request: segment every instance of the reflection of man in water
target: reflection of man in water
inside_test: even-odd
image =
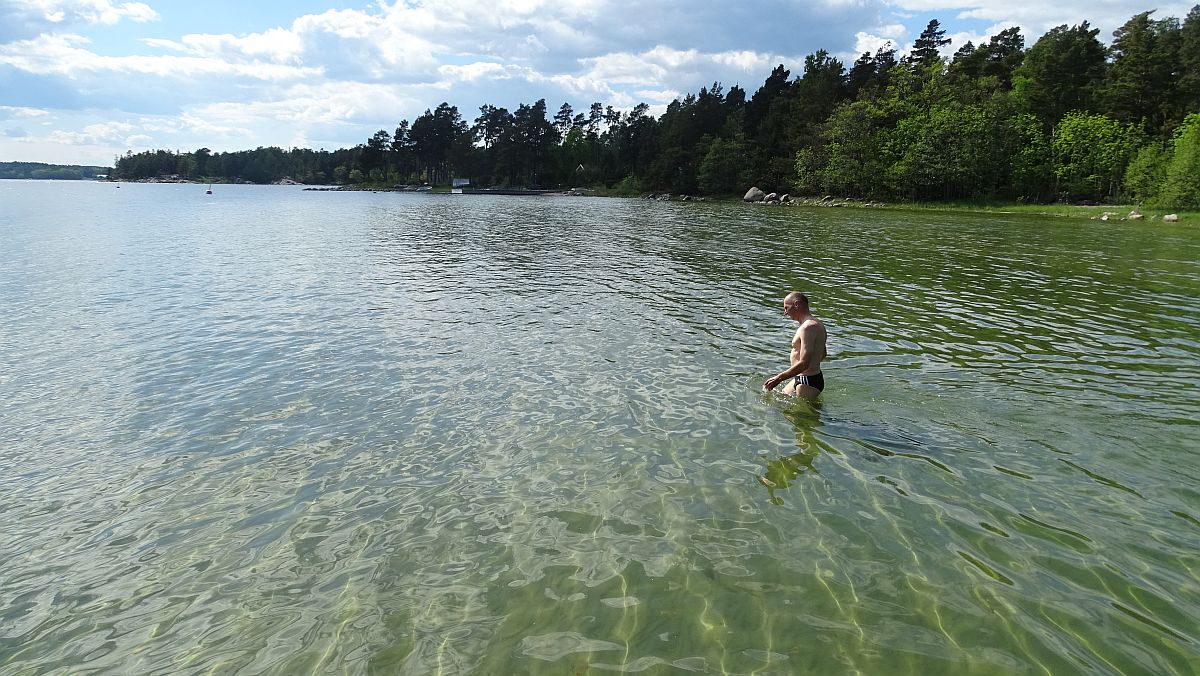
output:
[[[784,298],[784,314],[800,324],[791,341],[790,368],[766,380],[763,386],[764,390],[772,390],[781,383],[790,380],[781,391],[785,394],[792,394],[810,400],[815,399],[825,387],[820,362],[827,356],[826,345],[827,332],[822,322],[810,313],[808,299],[805,295],[797,291],[793,291]]]
[[[767,487],[771,503],[779,505],[783,504],[783,500],[774,492],[778,489],[787,489],[800,474],[815,471],[813,464],[817,454],[807,454],[803,452],[775,459],[768,462],[765,473],[757,476],[758,481]]]
[[[777,492],[790,487],[800,475],[819,473],[814,463],[823,445],[815,436],[815,430],[820,424],[820,419],[817,409],[818,404],[811,407],[790,407],[782,412],[784,416],[794,427],[798,452],[767,461],[764,473],[757,476],[758,481],[767,487],[771,504],[783,505],[782,495]]]

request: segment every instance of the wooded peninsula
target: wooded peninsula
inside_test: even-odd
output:
[[[302,183],[389,187],[399,184],[446,184],[454,177],[468,178],[474,187],[594,187],[616,194],[667,192],[694,195],[739,195],[753,184],[769,191],[893,200],[989,199],[1028,202],[1124,202],[1175,209],[1200,209],[1200,8],[1197,4],[1183,20],[1140,12],[1114,32],[1111,47],[1105,47],[1087,22],[1052,29],[1027,48],[1018,28],[1003,30],[984,44],[965,43],[946,60],[940,50],[951,43],[937,20],[931,21],[903,59],[890,45],[862,55],[848,67],[823,49],[807,56],[798,76],[779,64],[752,95],[740,87],[714,83],[673,102],[655,119],[645,103],[623,112],[596,102],[584,113],[564,104],[552,115],[544,99],[509,109],[483,104],[472,124],[449,102],[373,135],[357,147],[332,151],[267,147],[227,153],[150,151],[117,157],[111,179],[135,180],[174,175],[186,180],[267,183],[288,179]]]

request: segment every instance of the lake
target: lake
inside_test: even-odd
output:
[[[288,187],[111,184],[1,181],[0,194],[0,673],[236,673],[567,674],[608,672],[742,674],[1192,674],[1200,663],[1200,231],[1193,226],[926,212],[584,198],[305,191]],[[815,406],[760,391],[763,379],[786,368],[793,323],[781,314],[783,294],[803,289],[830,332],[825,391]]]

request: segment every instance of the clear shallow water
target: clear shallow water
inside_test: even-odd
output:
[[[748,206],[591,199],[306,192],[286,187],[194,186],[0,182],[0,673],[667,673],[1192,673],[1200,662],[1200,442],[1200,234],[1188,228],[926,213],[752,208]],[[832,333],[827,390],[817,408],[758,391],[761,380],[785,366],[792,324],[779,313],[782,294],[804,288]]]

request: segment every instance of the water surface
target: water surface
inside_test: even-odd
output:
[[[1193,673],[1200,663],[1199,492],[1200,234],[1186,227],[993,216],[591,199],[313,192],[278,187],[138,185],[0,181],[0,663],[0,673],[779,673]],[[831,333],[826,391],[816,407],[759,391],[762,380],[785,367],[793,324],[780,314],[788,290],[805,289]]]

